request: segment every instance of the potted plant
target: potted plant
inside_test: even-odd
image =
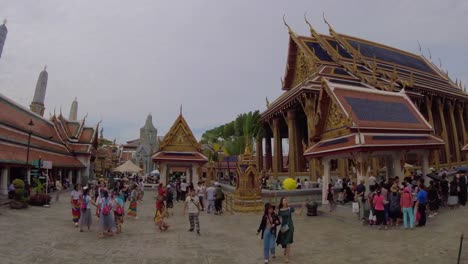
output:
[[[14,199],[10,204],[10,208],[15,209],[20,209],[27,208],[28,206],[26,197],[26,193],[24,189],[25,185],[24,181],[20,179],[16,179],[13,181],[13,185],[15,189]]]
[[[29,200],[29,204],[35,206],[42,206],[49,203],[51,199],[50,195],[47,195],[44,193],[45,187],[43,183],[41,183],[39,179],[34,179],[34,188],[33,186],[34,195],[31,196]]]

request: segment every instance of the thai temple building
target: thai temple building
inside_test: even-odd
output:
[[[86,117],[80,120],[76,120],[78,102],[74,102],[72,108],[75,112],[70,114],[73,120],[66,119],[61,112],[50,114],[50,118],[44,118],[48,73],[45,67],[39,76],[32,101],[28,109],[0,93],[0,193],[6,194],[8,185],[13,179],[20,178],[31,182],[31,171],[34,160],[51,161],[52,167],[47,169],[50,180],[59,180],[63,181],[67,179],[72,183],[85,183],[90,179],[94,179],[94,165],[98,143],[98,125],[91,127],[85,125]],[[7,31],[4,23],[0,28],[0,55],[5,41]]]
[[[404,176],[403,165],[408,164],[418,168],[431,167],[435,169],[456,167],[468,164],[468,153],[462,150],[467,143],[468,95],[459,81],[453,81],[445,70],[431,62],[430,58],[366,40],[338,33],[329,25],[329,35],[320,34],[307,22],[310,28],[310,36],[299,36],[285,23],[289,33],[289,45],[285,75],[282,81],[283,94],[267,105],[267,109],[262,114],[266,136],[257,143],[259,156],[265,155],[264,162],[259,162],[259,169],[276,177],[302,177],[315,181],[329,171],[333,177],[355,177],[366,173],[375,175]],[[288,163],[283,163],[284,138],[289,142]]]

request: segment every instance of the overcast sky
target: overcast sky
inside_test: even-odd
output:
[[[152,113],[154,123],[161,135],[165,134],[177,116],[182,103],[184,115],[198,138],[205,130],[232,120],[240,113],[258,109],[265,110],[265,96],[272,101],[281,93],[280,80],[284,73],[287,51],[288,35],[282,21],[283,14],[297,34],[309,35],[308,28],[302,18],[307,10],[310,22],[322,33],[329,32],[322,20],[322,11],[338,32],[382,43],[412,52],[418,52],[418,40],[422,43],[425,53],[431,50],[433,60],[437,63],[439,57],[453,79],[458,78],[468,82],[467,60],[468,56],[468,1],[315,1],[255,0],[218,1],[187,1],[47,0],[0,0],[0,18],[7,18],[9,32],[0,63],[0,92],[25,106],[30,105],[39,72],[48,64],[49,80],[46,97],[46,114],[61,107],[67,116],[73,97],[78,96],[80,118],[89,112],[87,124],[93,125],[102,119],[105,137],[123,142],[137,137],[148,113]]]

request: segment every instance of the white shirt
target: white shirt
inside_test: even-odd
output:
[[[216,189],[212,186],[211,186],[206,189],[207,197],[208,200],[215,200],[214,196],[215,194]]]
[[[88,194],[87,196],[83,196],[83,203],[86,203],[86,208],[89,209],[90,209],[91,198]]]
[[[81,198],[79,197],[83,194],[81,193],[83,192],[74,190],[71,192],[71,198],[72,196],[73,200],[77,200]]]
[[[199,211],[197,204],[199,207],[199,198],[197,196],[191,197],[193,196],[188,196],[187,198],[186,196],[186,201],[188,209],[188,213],[198,213]]]
[[[376,178],[374,176],[370,176],[369,179],[369,185],[375,185],[376,181]]]
[[[181,191],[182,191],[186,192],[187,190],[187,188],[188,184],[183,182],[181,184]]]
[[[205,195],[205,187],[199,186],[197,188],[197,195],[200,197],[204,197]]]

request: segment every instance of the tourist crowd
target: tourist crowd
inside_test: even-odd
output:
[[[99,237],[102,238],[107,235],[112,236],[121,232],[125,217],[128,218],[138,219],[138,204],[142,202],[145,193],[143,179],[136,177],[132,182],[125,178],[117,181],[110,187],[103,179],[95,186],[89,185],[82,187],[78,184],[74,186],[74,190],[71,193],[72,218],[75,225],[82,233],[84,229],[90,230],[93,220],[92,205],[96,207],[95,215],[98,219],[99,233]],[[155,226],[161,231],[166,231],[170,226],[168,223],[167,218],[172,214],[171,210],[174,205],[174,197],[177,202],[181,201],[185,202],[183,214],[188,211],[190,227],[189,231],[196,231],[200,236],[199,211],[206,211],[218,215],[222,214],[222,203],[225,197],[220,185],[216,183],[212,186],[206,187],[204,182],[199,182],[196,189],[192,183],[188,183],[184,180],[177,180],[169,183],[166,187],[159,183],[157,190],[156,207],[154,218]]]
[[[447,174],[443,173],[438,176],[431,179],[427,185],[421,174],[413,172],[410,177],[406,177],[401,181],[399,176],[378,182],[374,176],[369,177],[369,190],[366,190],[365,181],[361,179],[359,184],[349,181],[349,179],[337,180],[335,185],[329,184],[327,196],[331,211],[335,210],[336,202],[343,204],[349,202],[353,202],[353,210],[358,213],[359,219],[367,222],[371,226],[377,226],[381,229],[386,229],[390,226],[399,226],[402,222],[405,229],[415,227],[413,226],[421,227],[426,225],[426,217],[432,218],[436,216],[440,207],[447,207],[451,209],[455,208],[461,205],[465,206],[467,199],[467,188],[468,178],[465,174],[465,169],[458,170],[455,176],[450,180]],[[335,200],[335,188],[339,188],[338,196]]]

